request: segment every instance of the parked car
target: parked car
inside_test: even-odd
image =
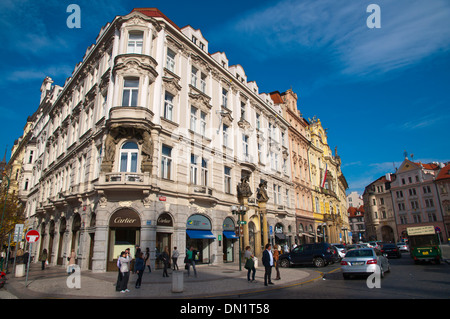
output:
[[[371,242],[369,242],[367,243],[369,248],[379,249],[379,242],[373,241]]]
[[[402,256],[400,251],[395,244],[387,243],[383,243],[385,244],[381,244],[380,249],[381,253],[386,255],[388,257],[394,257],[401,258]]]
[[[397,247],[400,251],[404,251],[409,252],[409,248],[407,244],[404,242],[399,242],[398,244],[397,242]]]
[[[338,253],[339,259],[340,260],[345,256],[346,250],[345,246],[342,244],[331,244],[332,246],[336,248]]]
[[[339,259],[338,255],[337,250],[332,247],[329,243],[315,243],[313,244],[306,244],[300,245],[293,249],[291,252],[280,255],[279,260],[281,267],[289,267],[293,265],[306,264],[312,264],[316,267],[323,267],[330,263],[337,262]]]
[[[365,247],[359,244],[353,244],[349,245],[346,245],[346,250],[348,251],[354,249],[368,248],[366,247]]]
[[[344,279],[348,278],[352,275],[369,275],[375,272],[378,266],[380,269],[380,274],[383,278],[385,273],[390,271],[390,264],[387,258],[382,255],[381,252],[372,248],[364,248],[362,249],[354,249],[347,252],[345,256],[341,262],[341,270],[343,274]]]

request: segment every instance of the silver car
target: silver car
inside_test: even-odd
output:
[[[380,251],[370,248],[363,248],[361,249],[355,249],[348,251],[344,257],[341,262],[341,268],[343,275],[345,279],[352,275],[369,275],[373,273],[377,270],[377,267],[379,267],[381,277],[384,277],[384,273],[390,271],[390,264],[387,258],[382,255]]]

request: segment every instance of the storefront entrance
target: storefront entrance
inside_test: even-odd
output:
[[[158,217],[157,222],[156,245],[156,268],[163,268],[163,263],[158,257],[164,250],[167,246],[169,255],[171,255],[172,249],[172,243],[173,223],[173,219],[169,213],[163,213]]]
[[[113,214],[110,219],[109,226],[110,227],[109,231],[107,271],[117,271],[117,260],[121,252],[129,248],[132,257],[134,258],[135,252],[135,245],[139,245],[140,241],[140,233],[141,221],[139,215],[134,211],[130,209],[121,209]]]
[[[202,215],[197,214],[189,217],[187,221],[186,228],[186,249],[192,246],[197,252],[195,259],[196,263],[210,263],[211,261],[210,243],[216,238],[211,231],[211,224],[210,220],[206,217]]]
[[[223,228],[223,262],[234,262],[234,247],[238,248],[238,244],[236,244],[238,237],[235,233],[235,224],[233,220],[229,217],[228,217],[224,219]]]

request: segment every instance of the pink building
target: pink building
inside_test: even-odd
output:
[[[400,237],[406,237],[406,227],[428,226],[431,225],[441,230],[440,235],[442,242],[447,242],[448,235],[445,230],[442,211],[436,186],[434,182],[439,172],[440,168],[438,164],[434,163],[425,164],[419,163],[415,163],[405,158],[403,162],[396,173],[396,178],[391,184],[391,191],[398,233]]]

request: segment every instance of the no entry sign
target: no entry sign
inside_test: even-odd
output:
[[[40,237],[40,236],[39,232],[36,230],[31,230],[26,233],[26,239],[28,243],[34,243],[38,241]]]

